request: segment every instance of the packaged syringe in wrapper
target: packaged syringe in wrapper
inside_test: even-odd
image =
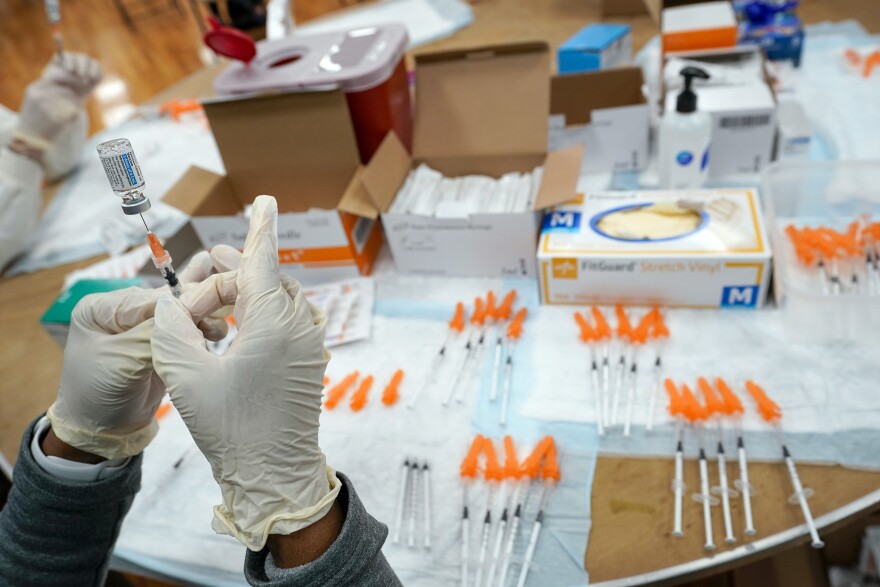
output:
[[[572,202],[555,207],[545,214],[538,249],[538,264],[542,301],[546,304],[571,304],[614,303],[709,308],[757,308],[762,306],[766,297],[771,271],[771,252],[765,229],[758,192],[753,189],[719,189],[694,191],[605,192],[579,196]]]

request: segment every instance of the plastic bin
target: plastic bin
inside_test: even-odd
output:
[[[838,295],[823,292],[821,276],[817,268],[807,268],[796,257],[793,246],[784,229],[790,224],[798,228],[826,226],[842,231],[862,214],[870,215],[872,223],[880,220],[880,161],[858,162],[797,163],[783,162],[770,165],[763,171],[762,178],[769,233],[774,251],[774,285],[776,301],[783,313],[786,330],[790,338],[804,342],[849,341],[860,344],[880,345],[880,276],[869,272],[863,259],[849,263],[839,263],[843,292]],[[851,279],[854,272],[859,282],[854,286]],[[873,287],[867,280],[874,279]]]
[[[257,43],[257,56],[248,64],[234,62],[214,80],[214,89],[219,96],[260,93],[268,91],[317,88],[339,85],[345,92],[362,162],[367,163],[389,131],[393,130],[409,151],[411,147],[413,119],[404,55],[409,39],[404,25],[391,24],[323,34],[297,36]]]

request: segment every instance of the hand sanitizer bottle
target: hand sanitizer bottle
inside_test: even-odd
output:
[[[661,120],[658,162],[661,188],[672,189],[692,189],[702,187],[707,177],[711,132],[711,120],[708,114],[697,109],[697,96],[692,87],[694,78],[709,79],[709,75],[701,69],[694,67],[686,67],[680,72],[685,81],[683,92],[678,95],[675,111],[666,113]]]

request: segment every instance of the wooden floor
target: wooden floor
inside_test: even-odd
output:
[[[65,0],[62,4],[62,25],[66,48],[95,56],[104,67],[105,77],[89,104],[93,131],[112,125],[127,116],[135,106],[212,60],[202,43],[190,0]],[[464,45],[492,41],[543,38],[556,45],[582,24],[598,18],[598,0],[474,0],[473,5],[477,23],[437,46]],[[26,85],[35,78],[52,55],[53,47],[41,0],[0,0],[0,103],[15,110],[19,108]],[[871,32],[880,32],[880,5],[877,0],[801,0],[801,14],[806,22],[856,18]],[[343,0],[294,0],[297,22],[303,22],[339,8]],[[639,47],[654,33],[654,26],[648,17],[620,19],[633,25],[635,46]],[[136,29],[127,27],[116,9],[116,2],[131,6],[150,6],[154,13],[135,17]],[[502,13],[504,22],[488,23]],[[555,19],[542,19],[542,14],[551,14]]]

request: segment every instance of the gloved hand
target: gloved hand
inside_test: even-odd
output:
[[[27,87],[19,118],[18,126],[12,138],[22,140],[38,150],[48,150],[56,136],[70,123],[74,120],[83,107],[85,100],[101,79],[102,75],[100,64],[87,55],[75,53],[64,53],[63,64],[59,61],[57,54],[44,70],[42,76]]]
[[[222,494],[222,504],[214,507],[213,530],[235,537],[253,551],[262,550],[269,534],[289,534],[321,520],[334,503],[341,485],[317,444],[324,374],[329,355],[324,347],[326,316],[306,301],[299,283],[279,275],[277,232],[277,203],[273,197],[260,196],[254,202],[249,231],[237,273],[233,288],[220,290],[218,304],[235,298],[234,315],[239,331],[228,351],[220,357],[206,350],[204,337],[193,324],[200,311],[187,305],[187,300],[163,296],[157,304],[152,344],[154,365],[201,452],[207,457]]]
[[[164,386],[153,370],[150,340],[153,329],[152,318],[157,299],[168,290],[163,287],[156,289],[132,288],[84,297],[73,310],[68,340],[65,349],[61,383],[57,398],[47,413],[56,436],[65,443],[86,452],[113,459],[139,454],[156,434],[157,424],[154,415],[165,392]],[[200,252],[181,273],[180,279],[185,285],[183,297],[192,308],[207,338],[220,341],[227,334],[226,320],[207,317],[218,304],[214,300],[218,290],[229,289],[222,282],[234,280],[234,273],[211,275],[211,260],[207,252]]]

